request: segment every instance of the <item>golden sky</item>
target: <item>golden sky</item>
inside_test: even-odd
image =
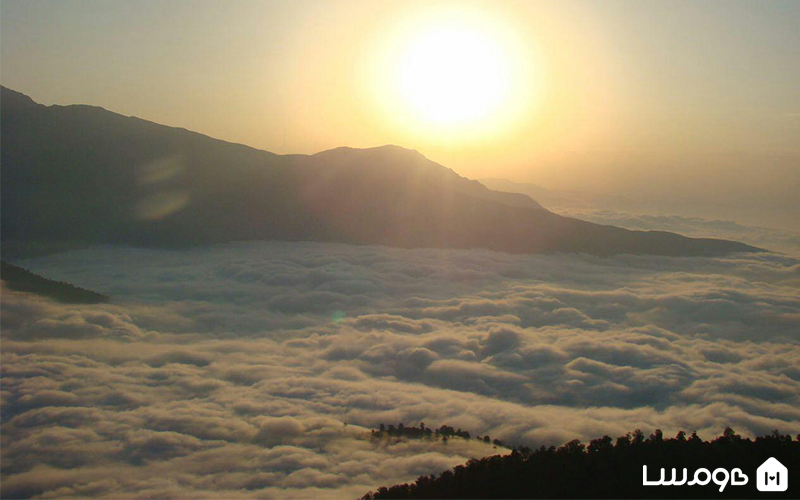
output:
[[[800,182],[800,11],[799,2],[676,1],[517,2],[309,1],[50,1],[2,3],[2,83],[45,104],[87,103],[278,153],[311,153],[344,145],[362,148],[392,143],[414,149],[470,178],[501,177],[548,186],[647,197],[701,199],[710,205],[771,210],[783,217],[796,208]]]

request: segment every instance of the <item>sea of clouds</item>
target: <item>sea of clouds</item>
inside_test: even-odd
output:
[[[554,210],[559,214],[601,224],[616,226],[634,230],[657,230],[673,232],[692,237],[705,238],[717,238],[738,241],[769,250],[794,255],[800,255],[800,231],[784,228],[744,225],[735,221],[665,214],[632,213],[610,209],[603,209],[580,207],[566,207]],[[795,227],[800,227],[800,218],[797,218]]]
[[[2,289],[2,496],[213,497],[357,497],[369,490],[448,468],[474,457],[508,451],[472,440],[390,442],[370,440],[368,431],[382,423],[450,425],[515,444],[534,446],[660,428],[669,436],[682,428],[710,439],[728,426],[745,435],[800,432],[800,260],[782,254],[742,254],[725,258],[597,257],[578,255],[512,255],[480,250],[410,250],[329,244],[261,242],[179,251],[100,247],[19,262],[36,273],[111,295],[111,304],[66,305]]]

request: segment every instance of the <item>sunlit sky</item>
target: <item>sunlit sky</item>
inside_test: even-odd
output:
[[[800,1],[641,1],[549,2],[275,1],[2,1],[2,83],[45,104],[86,103],[278,153],[311,153],[339,146],[368,147],[392,143],[412,148],[470,178],[500,177],[547,186],[696,204],[709,215],[760,213],[760,219],[798,220],[800,211]]]

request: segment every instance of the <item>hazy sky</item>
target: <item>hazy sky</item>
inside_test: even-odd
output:
[[[343,145],[367,147],[391,143],[413,148],[469,177],[502,177],[554,187],[606,192],[657,201],[659,206],[695,204],[704,215],[753,214],[792,222],[800,215],[800,1],[743,2],[731,1],[476,2],[286,1],[2,1],[2,83],[45,104],[85,103],[280,153],[310,153]]]

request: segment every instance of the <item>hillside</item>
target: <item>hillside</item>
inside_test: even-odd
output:
[[[393,146],[364,149],[339,148],[312,155],[279,155],[87,106],[44,106],[19,93],[3,87],[0,103],[2,114],[2,240],[23,253],[39,242],[78,244],[119,244],[165,247],[177,247],[243,240],[304,240],[411,247],[482,248],[517,253],[542,252],[582,252],[600,255],[624,253],[680,256],[725,254],[759,249],[732,241],[688,238],[667,232],[632,231],[563,217],[547,211],[526,195],[493,191],[434,162],[415,151]]]
[[[674,438],[666,439],[658,429],[647,439],[640,429],[614,440],[608,436],[592,440],[587,446],[575,440],[558,447],[542,447],[533,451],[526,448],[514,449],[512,453],[471,460],[465,464],[437,475],[421,476],[413,483],[380,488],[365,495],[362,500],[397,499],[494,498],[755,498],[763,494],[756,489],[756,469],[769,458],[774,457],[791,471],[800,469],[800,436],[782,435],[776,431],[771,435],[759,437],[754,440],[740,437],[731,429],[726,429],[723,435],[709,442],[701,440],[695,433],[688,437],[683,431]],[[704,468],[712,472],[719,467],[730,472],[737,468],[749,477],[746,485],[732,485],[729,481],[720,493],[720,484],[669,486],[643,486],[643,465],[648,465],[648,481],[659,480],[661,467],[667,470],[667,480],[671,479],[673,467],[678,469],[678,480],[686,467],[689,480],[693,479],[696,470]],[[798,483],[790,481],[787,492],[769,492],[772,498],[798,498]],[[722,482],[722,472],[717,478]]]
[[[1,261],[0,266],[0,277],[9,289],[22,292],[32,293],[53,299],[60,302],[67,303],[90,304],[107,302],[109,300],[107,296],[69,284],[65,282],[51,280],[40,276],[20,267]]]

